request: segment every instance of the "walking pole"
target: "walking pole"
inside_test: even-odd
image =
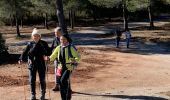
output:
[[[47,80],[46,85],[48,81],[48,61],[47,60],[45,64],[46,64],[46,80]],[[48,89],[49,90],[49,100],[51,100],[50,89]],[[49,86],[47,85],[47,86]]]
[[[25,87],[23,79],[24,79],[23,74],[23,70],[21,65],[21,71],[22,83],[24,87],[24,96],[25,100],[26,100],[26,96]]]

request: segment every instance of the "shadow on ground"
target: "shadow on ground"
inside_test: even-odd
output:
[[[154,39],[150,39],[148,42],[148,39],[141,37],[134,37],[131,39],[130,48],[126,48],[126,40],[124,39],[121,40],[120,44],[120,48],[115,48],[115,38],[112,34],[108,33],[107,34],[95,33],[84,33],[86,34],[78,33],[72,33],[71,36],[74,41],[73,44],[78,45],[87,45],[104,46],[111,51],[113,50],[114,51],[129,53],[142,54],[142,55],[159,54],[170,54],[169,46],[170,44],[170,40],[166,41],[158,41],[160,40],[156,38]],[[102,49],[100,48],[99,50],[107,51],[106,49]],[[108,47],[110,48],[107,48]]]
[[[104,25],[105,26],[91,27],[85,29],[87,30],[81,30],[81,32],[76,32],[70,33],[70,35],[73,40],[73,44],[83,46],[100,46],[111,47],[107,49],[110,49],[114,51],[114,50],[119,52],[132,53],[145,55],[156,54],[170,54],[170,49],[169,51],[170,43],[170,39],[166,41],[164,39],[163,41],[159,38],[149,39],[152,40],[148,42],[147,39],[142,38],[144,37],[133,37],[130,44],[130,48],[127,49],[126,46],[126,42],[123,38],[120,43],[120,48],[115,48],[115,38],[112,32],[114,31],[115,27],[118,27],[123,24],[119,23],[118,23],[113,26],[112,24]],[[47,41],[50,45],[55,34],[47,33],[46,34],[42,34],[42,39],[46,41]],[[138,24],[134,23],[130,23],[132,28],[137,29],[135,30],[145,29],[144,25],[147,25],[144,23],[140,23]],[[7,45],[12,46],[20,46],[27,45],[28,40],[26,41],[21,41],[17,43],[10,43]],[[163,33],[155,33],[158,34],[160,38],[163,35],[167,35]],[[29,36],[28,36],[24,36],[22,37],[29,38]],[[135,28],[136,26],[140,28]],[[147,30],[147,27],[146,28]]]
[[[20,54],[14,54],[2,53],[4,54],[0,54],[0,65],[7,64],[12,64],[17,63],[17,62],[19,58]]]
[[[148,96],[138,95],[140,96],[136,96],[122,95],[113,95],[109,94],[111,95],[107,94],[101,95],[103,94],[99,95],[101,94],[94,94],[86,93],[78,92],[74,92],[74,94],[86,95],[93,96],[99,96],[109,98],[115,98],[124,99],[137,100],[168,100],[168,99],[160,97]]]

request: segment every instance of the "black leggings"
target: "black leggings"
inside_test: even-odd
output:
[[[36,89],[35,85],[36,87],[35,81],[36,83],[36,75],[37,71],[39,75],[41,90],[41,93],[42,95],[45,94],[46,90],[46,85],[45,76],[46,68],[45,70],[45,65],[39,64],[34,64],[34,66],[29,66],[31,67],[33,67],[29,69],[29,79],[31,87],[31,94],[34,95],[36,94],[35,87]]]
[[[67,70],[63,70],[61,77],[59,80],[60,80],[60,92],[62,100],[71,100],[71,94],[70,81],[69,76],[70,78],[71,71]]]

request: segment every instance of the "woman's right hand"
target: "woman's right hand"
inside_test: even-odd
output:
[[[50,61],[50,60],[49,56],[43,56],[44,60],[46,61]]]
[[[24,61],[20,60],[19,59],[18,64],[22,64],[22,62]]]

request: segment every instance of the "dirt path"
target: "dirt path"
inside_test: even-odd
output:
[[[75,99],[79,100],[86,100],[85,98],[87,98],[87,100],[91,100],[97,99],[102,100],[116,100],[120,99],[141,100],[163,100],[170,99],[169,97],[164,94],[165,93],[170,90],[169,83],[170,79],[169,77],[170,73],[168,64],[169,65],[170,64],[169,59],[170,59],[169,55],[163,56],[165,55],[143,55],[124,53],[117,52],[109,53],[113,51],[110,51],[108,54],[104,56],[106,60],[106,58],[112,59],[112,61],[107,63],[106,68],[102,69],[98,71],[93,74],[95,80],[91,79],[89,83],[85,84],[87,85],[82,87],[85,87],[94,86],[92,90],[94,91],[92,91],[87,89],[87,92],[85,89],[84,91],[77,94],[75,94]],[[76,96],[78,96],[78,99],[77,98]],[[96,86],[97,88],[94,87]]]
[[[84,48],[80,47],[82,51],[82,60],[77,70],[73,73],[72,82],[72,87],[75,92],[77,92],[73,94],[73,100],[93,100],[97,99],[102,100],[121,100],[125,99],[134,100],[165,100],[170,99],[166,94],[170,89],[170,69],[169,64],[170,56],[162,54],[145,55],[130,53],[124,53],[116,51],[112,48],[96,47],[88,47]],[[23,88],[22,84],[15,83],[11,84],[7,86],[0,87],[0,97],[4,99],[1,100],[23,100],[24,97],[23,92]],[[19,81],[16,82],[21,82],[21,76],[20,69],[18,65],[13,64],[11,65],[4,65],[4,67],[0,69],[0,77],[4,72],[4,76],[9,76],[5,79],[13,79],[14,82],[18,77]],[[51,71],[49,75],[48,89],[51,89],[53,85],[53,74]],[[52,100],[60,100],[59,92],[55,93],[50,90]],[[29,98],[29,85],[25,85],[26,89],[27,93],[26,94],[28,100]],[[27,79],[27,70],[25,65],[24,71],[24,75]],[[47,99],[48,97],[48,91],[47,89]]]
[[[125,42],[121,40],[121,48],[117,49],[114,46],[114,39],[111,37],[98,37],[98,35],[105,34],[107,30],[103,30],[104,28],[100,28],[104,31],[93,29],[86,31],[79,31],[70,35],[77,41],[73,42],[78,45],[78,49],[81,54],[82,59],[77,69],[73,72],[72,79],[72,88],[74,92],[73,96],[73,100],[128,100],[170,100],[170,56],[169,52],[168,47],[164,46],[148,41],[137,41],[135,37],[132,41],[130,49],[125,49]],[[0,98],[3,100],[24,100],[24,86],[26,91],[26,98],[29,99],[30,95],[30,89],[28,83],[28,75],[27,64],[19,65],[15,63],[1,65],[0,70],[0,88]],[[54,84],[54,77],[53,66],[51,63],[49,72],[48,77],[46,98],[49,99],[49,88],[50,92],[51,100],[60,100],[60,96],[59,92],[52,92],[51,90]],[[19,53],[22,51],[23,45],[19,45],[15,48],[12,47],[11,51],[15,53]],[[39,98],[39,85],[37,82],[37,98]],[[22,65],[24,75],[24,79],[22,79],[21,70]],[[22,80],[25,82],[23,87]]]

